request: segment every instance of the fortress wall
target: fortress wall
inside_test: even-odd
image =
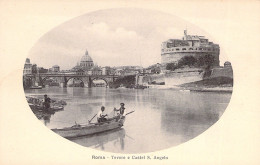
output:
[[[151,75],[143,76],[139,76],[138,83],[139,84],[148,84],[149,81],[150,83],[154,81],[157,83],[165,82],[165,85],[170,86],[178,85],[191,82],[198,81],[203,79],[203,71],[199,69],[195,68],[192,68],[188,69],[182,69],[174,71],[169,73],[163,74]]]
[[[216,57],[214,58],[218,60],[217,62],[216,60],[215,66],[219,66],[219,55],[215,52],[171,52],[173,53],[162,54],[161,57],[161,63],[164,64],[168,63],[175,62],[177,63],[182,57],[187,56],[195,56],[193,57],[197,58],[202,55],[210,54]]]
[[[227,67],[225,68],[214,68],[212,71],[210,78],[219,77],[228,77],[233,78],[233,72],[232,67]]]
[[[164,82],[165,82],[164,74],[159,74],[155,75],[151,75],[150,77],[150,80],[151,82],[156,81],[157,83]]]
[[[180,60],[184,55],[185,57],[185,54],[177,53],[179,54],[175,53],[171,53],[169,54],[165,54],[161,55],[161,63],[163,64],[167,63],[176,62]]]
[[[166,74],[165,77],[165,85],[170,86],[181,85],[181,84],[193,82],[202,80],[203,78],[203,72],[198,71],[194,70],[195,71],[187,71],[177,72],[173,72],[169,74]]]
[[[139,85],[146,84],[150,83],[154,81],[158,83],[165,82],[165,79],[163,74],[153,74],[155,75],[140,76],[139,77],[137,82]]]

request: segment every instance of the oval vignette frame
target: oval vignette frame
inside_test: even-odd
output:
[[[106,111],[112,115],[115,105],[118,109],[121,102],[125,103],[127,112],[136,111],[127,117],[123,127],[110,130],[101,133],[68,139],[83,146],[95,148],[109,152],[126,153],[141,153],[157,151],[181,144],[198,136],[219,120],[231,99],[233,87],[233,72],[232,67],[220,45],[220,55],[216,58],[217,43],[214,46],[214,39],[198,27],[180,18],[154,10],[130,8],[119,8],[117,9],[109,9],[92,12],[75,18],[64,23],[51,30],[41,37],[31,50],[25,64],[23,80],[27,100],[34,114],[50,129],[84,125],[96,115],[102,105],[106,106]],[[206,62],[198,68],[200,57],[208,56],[213,52],[215,58],[213,60],[214,66],[206,67],[211,57],[202,58],[200,62]],[[93,87],[104,84],[109,87],[120,87],[116,89]],[[167,67],[167,62],[173,63],[177,60],[178,64]],[[49,100],[44,97],[45,93],[50,99],[50,107],[45,103]],[[116,86],[121,77],[129,78],[121,81],[120,86]],[[130,76],[134,73],[139,75],[134,79]],[[46,110],[46,105],[55,110]],[[183,55],[190,59],[181,59]],[[134,86],[126,82],[135,82]],[[190,63],[194,57],[196,62]],[[153,143],[154,137],[158,143]],[[182,36],[185,29],[187,34]],[[177,88],[173,85],[182,85]],[[218,62],[221,66],[216,66]],[[143,80],[143,84],[138,82]],[[69,86],[72,81],[73,86]],[[133,87],[137,89],[127,89]],[[181,78],[184,74],[185,79]]]

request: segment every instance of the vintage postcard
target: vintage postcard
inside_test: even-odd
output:
[[[0,26],[1,44],[1,108],[0,139],[1,164],[84,164],[88,163],[97,164],[113,163],[118,164],[173,164],[259,164],[259,115],[257,99],[259,92],[259,57],[257,56],[260,30],[260,1],[225,2],[216,0],[211,2],[201,1],[149,1],[130,2],[126,1],[45,1],[4,1],[0,3],[1,15]]]

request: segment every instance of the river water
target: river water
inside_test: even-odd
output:
[[[100,88],[69,88],[49,87],[49,88],[25,90],[26,95],[34,96],[42,98],[45,93],[52,99],[60,99],[64,100],[68,103],[63,110],[50,114],[37,113],[36,116],[49,128],[61,128],[74,125],[75,122],[84,124],[94,116],[103,104],[106,108],[105,112],[109,114],[112,112],[114,107],[119,108],[121,102],[125,102],[126,112],[134,111],[136,112],[127,115],[124,125],[121,129],[110,131],[96,135],[71,139],[70,140],[80,145],[110,152],[121,153],[142,153],[156,151],[169,148],[185,142],[197,136],[206,130],[218,120],[226,109],[231,97],[231,93],[192,92],[184,91],[180,91],[176,89],[113,89],[98,87]],[[92,122],[96,121],[95,117]]]

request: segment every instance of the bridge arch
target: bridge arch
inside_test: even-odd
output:
[[[101,80],[105,81],[107,87],[109,84],[109,82],[106,78],[102,77],[101,77],[96,76],[91,78],[91,82],[92,84],[94,80]]]
[[[44,77],[42,77],[40,78],[40,82],[43,84],[47,79],[51,79],[52,77],[48,76]],[[53,77],[53,78],[54,78],[55,77]]]
[[[73,79],[80,80],[82,82],[83,86],[81,87],[85,87],[86,86],[85,83],[81,78],[77,77],[68,77],[70,78],[66,78],[65,83],[66,87],[67,87],[69,80]]]
[[[46,77],[41,77],[39,78],[40,84],[44,86],[45,85],[47,85],[43,83],[47,82],[45,81],[49,79],[50,80],[54,80],[55,81],[56,79],[56,83],[60,83],[59,80],[58,81],[56,76],[44,76]]]

